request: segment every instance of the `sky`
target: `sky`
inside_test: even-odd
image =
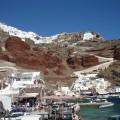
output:
[[[20,29],[26,31],[32,31],[40,35],[44,36],[48,36],[56,34],[63,32],[85,32],[92,31],[99,32],[105,39],[109,39],[120,38],[120,0],[0,0],[0,22],[6,23],[8,25],[19,28]]]

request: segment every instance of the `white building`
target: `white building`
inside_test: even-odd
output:
[[[11,109],[12,97],[8,95],[0,95],[0,100],[3,104],[3,106],[5,110],[9,110],[10,112]]]
[[[61,91],[57,90],[55,92],[54,90],[54,95],[57,96],[62,96],[63,94]]]
[[[31,85],[31,87],[39,84],[36,84],[39,82],[44,83],[43,76],[41,73],[42,72],[36,72],[38,71],[33,72],[35,71],[31,72],[32,71],[28,72],[22,72],[12,73],[12,74],[9,78],[12,88],[19,89],[20,88],[24,88]]]
[[[62,87],[58,90],[54,91],[54,95],[59,96],[75,96],[76,95],[73,90],[72,92],[69,87]]]
[[[61,91],[64,95],[68,95],[70,92],[70,91],[69,87],[61,87]]]
[[[107,89],[110,85],[110,83],[109,82],[104,80],[104,78],[97,78],[97,73],[92,73],[94,74],[90,73],[88,74],[80,74],[78,77],[78,78],[72,86],[72,90],[75,91],[79,92],[84,91],[89,91],[93,89],[95,89],[96,92],[100,94],[106,94],[107,93]]]
[[[115,92],[118,93],[120,93],[120,86],[116,86],[115,88]]]
[[[85,34],[84,32],[83,39],[84,40],[93,40],[94,36],[91,32],[86,32]]]
[[[0,101],[2,101],[3,105],[6,110],[11,110],[11,104],[13,101],[13,97],[19,94],[20,87],[21,89],[26,88],[30,88],[35,87],[44,88],[45,86],[42,74],[40,73],[42,72],[32,71],[34,72],[29,71],[31,72],[16,72],[11,74],[8,78],[8,84],[7,82],[8,86],[7,87],[1,90],[0,91]]]

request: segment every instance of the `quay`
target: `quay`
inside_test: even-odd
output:
[[[90,103],[79,103],[80,106],[96,106],[103,105],[107,105],[111,103],[112,102],[99,102],[101,103],[96,102],[92,102]]]

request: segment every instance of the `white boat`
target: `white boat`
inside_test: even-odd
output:
[[[3,119],[8,120],[42,120],[40,115],[28,115],[24,116],[14,117],[5,118],[1,118],[1,120],[5,120]]]
[[[43,117],[42,115],[27,115],[25,116],[16,117],[18,118],[15,120],[42,120],[43,118],[47,118],[48,120],[47,116]]]
[[[100,109],[107,108],[114,106],[114,103],[110,103],[108,104],[107,104],[99,106]]]
[[[48,113],[46,112],[42,112],[37,114],[35,113],[31,113],[20,116],[16,117],[11,117],[13,116],[6,118],[1,118],[1,120],[5,120],[3,119],[8,120],[39,120],[48,119]]]
[[[109,116],[108,120],[120,120],[120,115],[115,115],[110,117]]]

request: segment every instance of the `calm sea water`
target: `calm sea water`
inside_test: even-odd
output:
[[[81,115],[79,116],[83,116],[82,117],[86,119],[84,120],[107,120],[108,117],[114,115],[120,115],[120,105],[114,105],[114,106],[109,108],[103,109],[102,110],[95,106],[81,106],[79,114]]]

